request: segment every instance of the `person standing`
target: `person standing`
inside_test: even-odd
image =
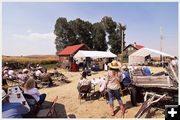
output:
[[[109,102],[111,111],[111,115],[113,116],[115,115],[114,106],[114,98],[115,96],[117,100],[121,110],[122,110],[123,113],[124,111],[124,106],[121,98],[120,89],[120,82],[121,80],[119,76],[119,69],[121,66],[119,62],[115,60],[112,61],[112,62],[108,64],[108,65],[110,69],[108,72],[107,78],[106,81],[106,85],[108,92],[109,98]]]
[[[143,73],[145,76],[151,76],[151,70],[146,66],[144,66],[142,67]]]

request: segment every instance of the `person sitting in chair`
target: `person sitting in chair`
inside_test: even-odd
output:
[[[42,73],[40,77],[41,81],[45,82],[49,82],[48,86],[50,87],[54,85],[53,84],[50,74],[46,71],[48,70],[46,68],[43,73]]]
[[[79,82],[78,83],[77,87],[79,94],[79,98],[81,96],[80,91],[81,86],[86,85],[91,85],[91,81],[86,78],[87,74],[88,73],[84,72],[83,71],[82,76]],[[84,96],[85,98],[87,94],[85,94]]]
[[[46,95],[45,93],[41,94],[39,92],[37,88],[35,88],[35,80],[31,79],[29,79],[24,86],[24,93],[28,94],[33,96],[38,103],[41,104],[45,101]]]
[[[27,69],[23,69],[23,72],[19,72],[18,76],[17,76],[20,80],[20,81],[22,84],[23,86],[30,77],[28,74],[29,70]]]
[[[59,76],[59,72],[58,72],[57,68],[54,68],[54,69],[53,73],[55,77],[58,77]]]
[[[143,66],[143,68],[142,69],[145,76],[150,76],[151,75],[151,71],[150,70],[147,66]]]
[[[128,68],[124,68],[124,70],[122,74],[122,83],[124,87],[127,87],[131,81],[129,73]]]

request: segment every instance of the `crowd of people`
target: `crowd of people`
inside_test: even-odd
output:
[[[2,74],[2,82],[3,94],[7,94],[8,87],[11,87],[6,83],[9,81],[18,82],[18,84],[23,92],[24,93],[32,96],[40,105],[44,102],[46,98],[46,94],[45,93],[41,94],[39,93],[38,86],[38,80],[44,81],[47,82],[49,87],[53,86],[53,81],[51,77],[54,76],[58,77],[63,75],[62,80],[66,80],[66,78],[63,74],[58,72],[57,68],[54,68],[54,70],[52,73],[48,73],[47,69],[45,69],[39,65],[38,65],[35,67],[26,68],[18,72],[7,66],[3,67]],[[121,65],[119,61],[113,60],[113,61],[107,64],[108,68],[107,74],[103,80],[100,85],[99,91],[104,94],[104,93],[108,96],[107,100],[109,104],[110,108],[110,112],[113,117],[115,115],[114,104],[114,98],[116,98],[120,108],[121,112],[127,112],[124,104],[121,98],[122,94],[122,90],[130,85],[131,81],[130,69],[136,69],[135,67],[131,66],[130,67],[124,66]],[[3,117],[7,118],[8,117],[22,117],[22,115],[28,113],[28,111],[23,105],[18,103],[9,103],[7,99],[3,99],[2,109],[3,113]],[[81,94],[81,87],[84,86],[88,86],[92,87],[92,80],[87,79],[87,73],[84,68],[84,71],[82,72],[80,80],[78,81],[77,88],[79,95],[79,99],[84,98],[86,98],[87,94]],[[144,76],[151,76],[152,74],[151,70],[149,67],[145,66],[141,66],[140,69],[142,72]],[[175,69],[178,69],[178,63],[177,58],[174,58],[171,62],[171,63]],[[95,61],[93,61],[92,64],[94,63],[95,65]],[[85,66],[83,65],[83,67],[87,67]]]
[[[58,72],[57,68],[54,68],[54,70],[52,73],[48,73],[46,69],[38,65],[36,67],[26,68],[23,69],[18,71],[8,67],[8,66],[3,67],[2,72],[2,90],[6,97],[6,99],[3,99],[2,106],[2,110],[3,118],[14,118],[21,117],[29,112],[26,107],[17,101],[17,102],[10,103],[8,100],[8,88],[11,88],[9,87],[14,86],[14,84],[9,84],[12,83],[18,83],[16,84],[22,90],[23,94],[27,94],[33,97],[40,106],[44,102],[46,98],[46,94],[45,93],[41,94],[39,92],[38,82],[40,79],[40,82],[48,82],[48,87],[54,86],[53,85],[53,83],[52,76],[57,77],[61,77],[60,80],[61,78],[64,82],[67,78],[62,73]]]
[[[100,58],[98,59],[94,59],[88,58],[90,59],[84,59],[74,60],[77,62],[75,62],[77,66],[77,71],[81,71],[82,70],[83,71],[89,68],[93,71],[98,71],[105,70],[105,65],[107,65],[107,63],[111,60],[109,59],[104,59]]]

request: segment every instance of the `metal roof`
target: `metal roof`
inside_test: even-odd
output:
[[[118,56],[110,52],[104,51],[91,51],[79,50],[74,56],[74,58],[83,58],[87,57],[94,58],[113,58]]]
[[[144,57],[149,55],[153,53],[163,55],[161,56],[173,57],[175,57],[171,55],[157,50],[155,50],[148,48],[142,48],[138,50],[131,54],[130,56],[143,56]]]

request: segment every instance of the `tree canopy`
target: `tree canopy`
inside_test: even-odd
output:
[[[56,21],[54,33],[56,36],[55,43],[57,51],[61,50],[67,46],[72,45],[83,43],[93,50],[104,51],[106,51],[108,48],[108,44],[110,47],[110,51],[116,54],[120,53],[121,49],[121,45],[123,44],[124,47],[125,41],[122,42],[122,32],[123,34],[125,39],[125,34],[123,31],[127,30],[126,29],[126,27],[121,25],[121,24],[114,21],[113,20],[111,17],[106,16],[104,17],[103,17],[101,21],[93,24],[88,21],[85,21],[79,18],[75,19],[76,20],[67,21],[67,19],[62,17],[58,18]],[[107,37],[108,39],[108,40],[106,39]]]

